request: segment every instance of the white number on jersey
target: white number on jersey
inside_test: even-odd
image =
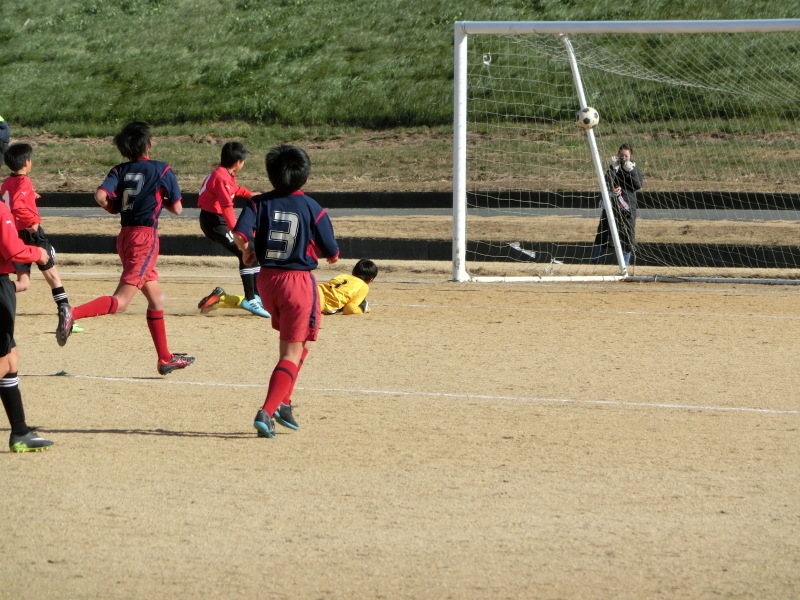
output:
[[[128,210],[133,203],[137,195],[141,192],[144,181],[144,173],[127,173],[125,176],[126,185],[123,192],[121,212]],[[127,185],[130,181],[134,185]]]
[[[266,258],[274,260],[284,260],[289,258],[295,245],[299,222],[299,218],[297,214],[280,211],[273,212],[273,221],[288,223],[288,231],[282,231],[270,230],[269,237],[270,241],[276,241],[281,242],[283,246],[281,250],[268,250],[266,254]]]

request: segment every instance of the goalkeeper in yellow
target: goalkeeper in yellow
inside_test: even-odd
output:
[[[368,259],[361,259],[355,265],[350,275],[341,274],[326,282],[318,283],[318,288],[322,314],[329,315],[340,313],[345,314],[361,314],[369,312],[369,305],[366,297],[369,291],[369,284],[377,277],[378,269],[375,263]]]

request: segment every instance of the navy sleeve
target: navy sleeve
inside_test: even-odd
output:
[[[242,209],[233,231],[238,232],[248,240],[252,239],[256,223],[256,218],[257,208],[255,203],[252,199],[248,199]]]
[[[336,257],[339,253],[339,249],[338,244],[335,238],[333,226],[329,216],[327,210],[323,210],[315,222],[315,240],[323,256],[327,258]]]

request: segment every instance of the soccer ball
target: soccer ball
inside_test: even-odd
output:
[[[599,123],[599,114],[593,107],[585,107],[576,114],[576,122],[578,126],[585,130],[591,129]]]

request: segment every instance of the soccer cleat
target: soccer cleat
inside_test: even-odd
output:
[[[71,329],[71,333],[80,333],[84,332],[84,328],[81,327],[74,323]]]
[[[275,431],[274,420],[262,409],[260,409],[255,417],[253,425],[258,433],[258,437],[275,438]]]
[[[182,369],[194,363],[196,358],[177,353],[172,355],[172,358],[166,362],[159,360],[158,365],[158,373],[161,375],[166,375],[177,369]]]
[[[221,296],[225,294],[224,289],[220,287],[215,287],[211,293],[205,297],[198,303],[198,307],[202,313],[206,313],[215,307],[215,305],[219,303]]]
[[[9,441],[9,445],[11,452],[19,453],[22,452],[33,452],[42,451],[48,448],[54,444],[53,442],[40,437],[39,435],[35,433],[35,429],[31,428],[26,434],[22,435],[11,433]]]
[[[245,299],[241,302],[240,307],[258,316],[267,318],[271,316],[269,312],[264,309],[261,300],[259,296],[255,296],[252,300]]]
[[[64,346],[73,329],[74,321],[71,308],[68,304],[64,303],[58,305],[58,315],[59,319],[56,331],[56,335],[57,341],[60,346]]]
[[[293,417],[291,405],[281,403],[273,415],[274,420],[284,426],[293,430],[298,430],[299,426]]]

